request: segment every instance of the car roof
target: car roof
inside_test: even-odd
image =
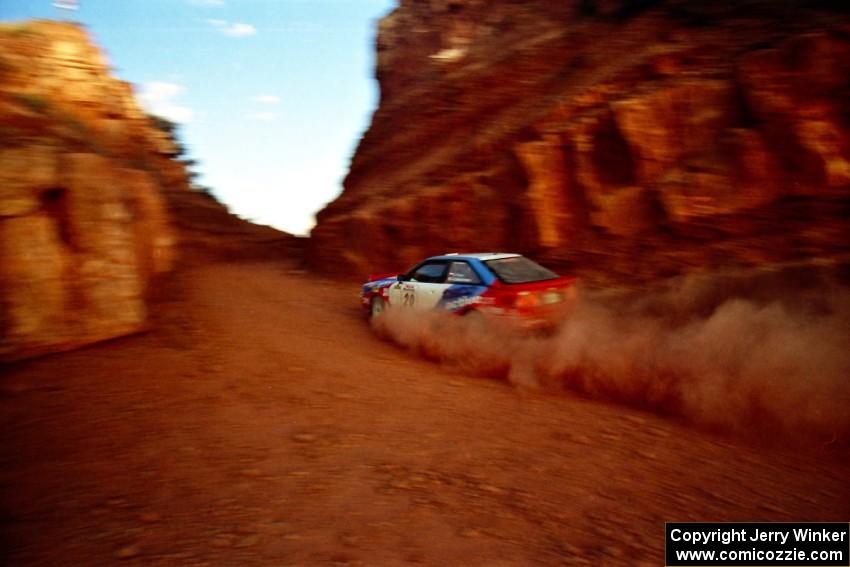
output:
[[[483,261],[502,259],[521,256],[515,253],[493,252],[480,252],[478,253],[449,253],[442,255],[430,257],[428,260],[469,260],[473,259]]]

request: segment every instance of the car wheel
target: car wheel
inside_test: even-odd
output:
[[[383,298],[379,297],[373,297],[370,303],[370,319],[373,320],[375,319],[385,312],[386,308],[386,304]]]

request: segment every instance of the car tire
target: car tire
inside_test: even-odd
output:
[[[370,302],[370,306],[369,315],[370,320],[374,320],[385,312],[386,308],[386,303],[382,297],[373,297]]]

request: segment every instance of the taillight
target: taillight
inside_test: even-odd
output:
[[[522,291],[516,295],[515,306],[518,309],[527,309],[536,307],[539,303],[539,297],[534,293],[526,291]]]

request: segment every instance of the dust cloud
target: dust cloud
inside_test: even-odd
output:
[[[547,336],[520,333],[506,325],[437,313],[415,313],[400,309],[390,310],[374,324],[377,333],[428,359],[459,366],[468,372],[506,379],[519,387],[548,390],[569,390],[596,398],[614,400],[681,416],[704,427],[781,438],[796,437],[847,442],[850,427],[850,287],[814,268],[740,276],[687,277],[650,292],[582,292],[572,314]]]

